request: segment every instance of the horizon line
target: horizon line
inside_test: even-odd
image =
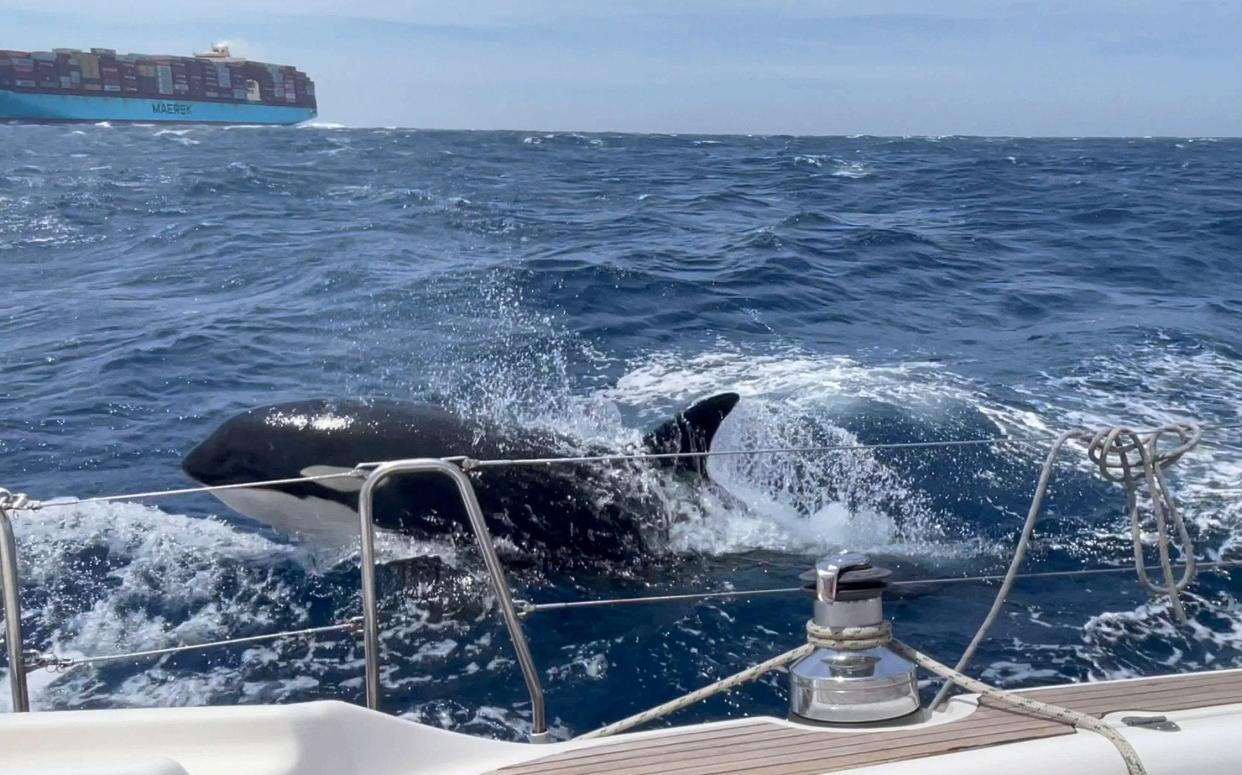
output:
[[[492,132],[550,134],[669,136],[749,138],[920,139],[942,139],[959,138],[963,139],[1080,140],[1106,139],[1159,140],[1163,139],[1213,141],[1242,139],[1242,134],[1219,135],[1205,134],[1188,135],[1144,134],[1043,134],[1035,135],[952,133],[939,134],[923,133],[903,134],[863,133],[831,133],[819,134],[784,132],[728,132],[579,129],[485,128],[386,125],[353,125],[328,121],[310,121],[295,126],[294,128],[395,130],[426,132]]]

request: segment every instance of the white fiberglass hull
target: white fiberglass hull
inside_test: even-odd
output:
[[[295,705],[52,712],[0,715],[0,760],[5,775],[41,775],[72,772],[76,775],[331,775],[360,772],[366,775],[479,774],[511,768],[515,772],[542,770],[541,760],[573,751],[575,756],[556,763],[557,773],[589,772],[587,754],[615,747],[606,758],[619,769],[625,769],[627,750],[645,766],[659,766],[658,753],[674,741],[706,732],[713,741],[711,755],[725,760],[748,745],[745,730],[769,724],[782,735],[821,735],[826,751],[837,751],[847,743],[843,735],[887,735],[885,746],[915,744],[938,731],[966,741],[983,713],[972,695],[952,699],[949,709],[918,725],[847,731],[800,725],[777,719],[750,719],[633,733],[614,738],[535,745],[480,739],[437,729],[339,702],[319,702]],[[1080,731],[927,757],[911,745],[911,757],[886,763],[861,761],[847,769],[821,770],[886,775],[920,774],[989,775],[1006,772],[1093,775],[1127,772],[1116,749],[1098,735]],[[1179,731],[1160,731],[1121,723],[1123,716],[1152,715],[1151,708],[1137,707],[1104,715],[1131,743],[1151,775],[1231,775],[1242,771],[1242,753],[1233,738],[1242,727],[1242,702],[1159,712],[1179,727]],[[780,772],[818,773],[814,759],[802,761],[776,747],[765,751]],[[1110,682],[1120,694],[1140,682]],[[1221,671],[1222,680],[1238,681],[1240,671]],[[670,761],[658,771],[677,773],[679,761]]]

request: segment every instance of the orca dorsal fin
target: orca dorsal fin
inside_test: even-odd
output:
[[[721,423],[734,408],[740,399],[738,393],[728,392],[715,395],[696,402],[647,434],[642,441],[646,450],[653,453],[705,452],[710,450],[711,443]],[[669,464],[678,469],[698,472],[706,476],[706,460],[700,456],[675,459]]]

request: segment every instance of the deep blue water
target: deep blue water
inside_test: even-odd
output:
[[[45,499],[185,486],[179,457],[231,414],[254,405],[312,397],[387,397],[425,400],[516,427],[555,427],[588,444],[623,445],[693,398],[728,389],[744,395],[717,448],[1043,435],[1062,428],[1185,417],[1236,425],[1242,388],[1242,140],[701,137],[338,129],[179,129],[100,127],[0,127],[0,255],[6,292],[0,320],[0,485]],[[818,554],[844,547],[865,550],[910,578],[1002,570],[1045,451],[1039,442],[982,447],[713,460],[711,485],[696,488],[659,472],[647,475],[675,526],[666,545],[634,561],[560,573],[545,558],[509,557],[520,596],[544,600],[788,585]],[[149,504],[87,505],[24,514],[17,523],[30,644],[68,655],[101,654],[325,624],[357,614],[357,560],[293,544],[201,495]],[[581,731],[663,700],[797,644],[809,604],[793,597],[538,614],[527,625],[558,735]],[[1242,665],[1242,589],[1225,574],[1205,574],[1187,600],[1193,624],[1177,629],[1129,576],[1022,583],[975,671],[1006,686]],[[517,738],[530,714],[507,640],[485,605],[486,584],[469,549],[413,539],[387,543],[383,575],[386,709],[465,731]],[[38,676],[34,704],[45,709],[361,698],[360,646],[347,637],[231,649]],[[1075,450],[1065,456],[1028,570],[1125,564],[1129,547],[1120,491],[1096,478]],[[1173,476],[1203,557],[1234,556],[1242,446],[1237,430],[1215,430]],[[896,596],[888,603],[901,638],[949,661],[956,657],[984,614],[993,588],[960,584]],[[783,676],[679,715],[678,721],[784,711]]]

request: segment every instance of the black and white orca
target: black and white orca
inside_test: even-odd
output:
[[[192,479],[207,485],[235,484],[348,471],[360,463],[410,458],[465,456],[476,459],[557,457],[569,454],[602,454],[608,450],[584,449],[567,437],[553,432],[505,429],[483,422],[464,419],[435,406],[405,402],[312,400],[255,408],[228,420],[183,459],[183,469]],[[549,552],[620,558],[644,552],[662,520],[653,518],[654,502],[632,474],[636,464],[579,464],[490,468],[477,472],[475,490],[494,536],[541,556]],[[361,479],[337,478],[272,487],[231,489],[214,493],[231,508],[290,535],[319,543],[346,544],[358,536],[357,502]],[[454,485],[443,476],[427,474],[392,478],[376,490],[375,519],[378,528],[422,536],[465,533],[469,524]],[[737,393],[724,393],[699,401],[646,434],[639,451],[658,453],[707,451],[720,425],[738,403]],[[702,457],[661,461],[678,473],[706,478]]]

